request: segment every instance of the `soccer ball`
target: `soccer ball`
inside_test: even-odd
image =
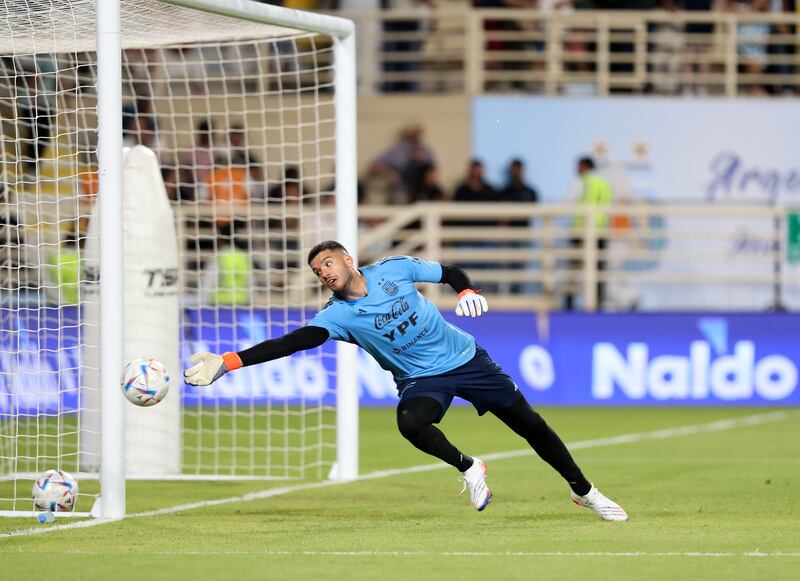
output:
[[[151,358],[141,358],[130,361],[125,367],[122,375],[121,386],[123,393],[128,400],[136,405],[146,407],[152,406],[160,402],[168,392],[170,379],[163,363]]]
[[[48,470],[35,481],[32,488],[32,494],[36,508],[41,511],[73,511],[77,502],[78,492],[78,481],[68,473],[62,470]]]

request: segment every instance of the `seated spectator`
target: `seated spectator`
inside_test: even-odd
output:
[[[302,184],[298,167],[294,166],[287,166],[284,171],[284,178],[282,183],[272,187],[267,196],[269,201],[278,201],[285,200],[288,202],[296,202],[301,200],[305,194],[305,190]]]
[[[370,174],[382,177],[388,181],[392,190],[392,202],[397,203],[408,203],[410,197],[409,193],[411,183],[415,180],[420,168],[423,163],[434,163],[435,161],[432,151],[422,143],[422,127],[414,125],[402,130],[399,140],[378,156],[372,163],[370,169]]]
[[[19,152],[24,172],[33,174],[37,173],[39,161],[43,158],[54,136],[52,124],[56,116],[58,85],[57,64],[54,55],[42,53],[35,56],[23,55],[3,58],[3,79],[16,79],[15,96],[12,102],[15,108],[16,124],[21,146]]]
[[[208,176],[214,165],[213,138],[213,128],[210,120],[202,120],[195,129],[194,136],[194,143],[191,149],[182,152],[178,158],[178,167],[176,171],[177,189],[181,194],[180,199],[197,200],[207,196],[207,192],[201,190],[208,183]]]
[[[214,201],[217,215],[215,220],[221,245],[234,240],[237,247],[243,248],[247,246],[247,236],[241,236],[248,230],[248,223],[244,220],[233,218],[240,213],[236,210],[236,206],[247,204],[250,198],[248,190],[248,179],[246,167],[231,164],[230,152],[225,152],[220,158],[218,163],[208,174],[206,182],[206,189],[209,201]]]
[[[305,201],[306,192],[302,182],[299,168],[295,166],[287,166],[284,170],[284,178],[282,183],[275,186],[269,190],[267,198],[270,207],[267,228],[270,233],[280,233],[280,239],[272,241],[270,246],[276,255],[283,256],[284,263],[280,266],[287,268],[296,268],[302,264],[299,252],[301,247],[300,242],[302,205]]]
[[[740,39],[736,49],[741,57],[741,72],[747,75],[763,75],[767,72],[768,60],[767,54],[770,34],[770,23],[750,21],[751,22],[740,22],[737,27],[737,34]],[[733,2],[734,10],[741,13],[766,13],[771,11],[771,0],[753,0],[749,3]],[[748,95],[755,96],[763,96],[768,94],[763,84],[751,82],[740,87],[741,91]]]
[[[149,114],[137,114],[133,115],[128,115],[123,118],[123,147],[132,147],[136,145],[142,145],[147,147],[153,151],[160,160],[160,142],[157,133],[157,129],[155,120],[153,116]]]
[[[454,201],[459,202],[496,202],[500,200],[494,188],[484,180],[484,166],[482,162],[474,158],[470,163],[467,176],[465,180],[457,186],[454,195]]]
[[[521,159],[514,159],[508,166],[508,181],[500,196],[502,202],[533,203],[538,202],[538,195],[535,189],[526,183],[524,173],[524,165]],[[505,224],[513,228],[527,228],[532,226],[532,220],[525,218],[508,220]],[[524,285],[514,282],[499,286],[503,290],[513,293],[521,292]],[[529,241],[514,240],[505,244],[509,248],[524,248],[530,245]],[[519,261],[506,264],[506,268],[525,268],[524,262]]]
[[[500,196],[501,201],[507,202],[538,203],[538,195],[535,189],[534,189],[525,182],[524,173],[524,165],[521,159],[514,159],[510,164],[508,170],[508,181]],[[513,227],[526,227],[530,224],[528,220],[513,220],[508,224]]]
[[[530,186],[525,182],[524,171],[524,165],[522,159],[514,159],[510,164],[508,170],[508,182],[502,193],[501,197],[502,201],[519,202],[528,202],[533,203],[538,202],[538,195],[535,189]]]
[[[484,180],[484,167],[481,161],[474,159],[469,164],[468,173],[465,180],[457,186],[454,196],[454,202],[499,202],[500,198],[496,190]],[[448,221],[448,225],[483,227],[498,227],[498,220],[473,220]],[[481,248],[485,249],[498,247],[497,243],[490,241],[471,241],[458,244],[464,248]],[[476,263],[464,264],[463,266],[478,270],[496,268],[496,264],[480,262]],[[495,292],[497,288],[497,283],[481,285],[488,292]]]
[[[383,69],[388,78],[382,83],[382,91],[387,92],[411,92],[419,90],[420,53],[422,46],[423,29],[428,26],[425,17],[430,10],[436,6],[438,0],[380,0],[381,9],[387,11],[417,11],[421,14],[419,19],[387,19],[383,21],[383,30],[387,34],[382,47],[383,53],[393,53],[384,56]],[[395,72],[403,77],[390,78]],[[406,56],[401,53],[417,53]]]
[[[412,186],[412,199],[417,202],[437,202],[445,200],[445,196],[444,191],[440,184],[438,170],[436,165],[432,163],[428,163],[424,167],[415,183]]]
[[[261,160],[247,148],[247,135],[243,126],[239,124],[233,124],[229,130],[230,152],[232,166],[246,168],[248,180],[250,197],[254,199],[263,199],[264,195],[264,177]]]
[[[50,304],[59,305],[77,305],[80,301],[80,292],[81,270],[80,255],[77,247],[75,234],[70,233],[66,236],[60,247],[49,256],[44,267],[46,295]]]

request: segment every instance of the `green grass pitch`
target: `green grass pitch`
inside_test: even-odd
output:
[[[790,410],[781,420],[716,431],[583,447],[573,453],[589,478],[630,513],[628,523],[605,523],[588,510],[570,504],[566,486],[549,467],[533,455],[490,461],[488,482],[495,497],[484,513],[475,512],[466,497],[457,494],[461,486],[453,469],[410,472],[258,499],[33,536],[0,537],[0,580],[40,579],[43,574],[78,580],[209,579],[376,579],[383,581],[398,579],[688,579],[800,579],[800,508],[796,499],[800,478],[800,411]],[[568,443],[763,414],[771,409],[543,409],[542,413]],[[293,486],[298,482],[133,482],[128,482],[127,512],[138,513],[200,500],[221,499],[270,488]],[[365,473],[430,464],[432,460],[408,445],[396,431],[392,409],[362,409],[361,472]],[[470,408],[452,408],[442,427],[463,451],[477,455],[524,449],[523,443],[492,417],[478,418]],[[46,527],[29,519],[0,519],[0,533]]]

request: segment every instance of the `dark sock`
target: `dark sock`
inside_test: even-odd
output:
[[[561,439],[537,412],[533,410],[526,400],[522,399],[507,407],[492,412],[516,433],[525,439],[540,457],[550,465],[566,480],[573,492],[582,496],[588,493],[591,488],[591,484],[584,476]]]
[[[398,427],[402,435],[418,449],[442,460],[462,472],[470,468],[473,463],[472,458],[462,453],[452,445],[441,431],[431,424],[441,416],[441,405],[434,398],[418,397],[401,401],[397,409],[397,419]]]

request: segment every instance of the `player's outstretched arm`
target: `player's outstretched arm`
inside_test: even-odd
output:
[[[239,368],[280,358],[290,355],[298,351],[310,349],[320,346],[330,337],[326,329],[314,326],[306,326],[291,332],[279,338],[265,341],[240,352],[230,352],[219,355],[207,352],[202,352],[191,355],[190,361],[195,364],[184,372],[184,379],[186,384],[201,386],[209,385],[227,373]]]
[[[471,280],[465,271],[459,267],[451,265],[442,265],[442,277],[440,281],[443,284],[449,284],[458,294],[458,300],[455,311],[458,316],[477,317],[488,311],[488,304],[485,298],[472,288]]]

